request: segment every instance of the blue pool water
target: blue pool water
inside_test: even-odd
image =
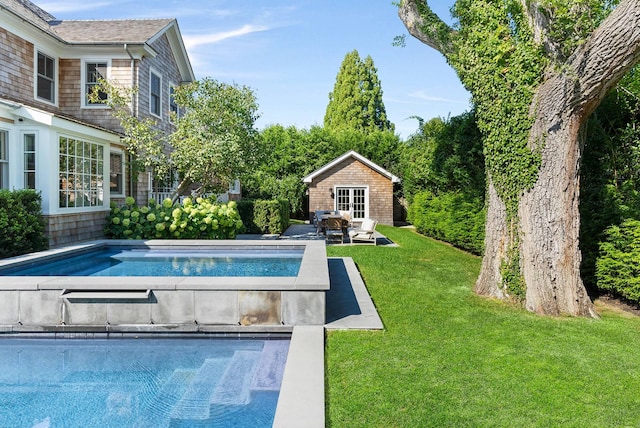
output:
[[[271,250],[267,251],[253,250],[205,250],[191,249],[187,250],[165,249],[102,249],[56,260],[36,262],[27,266],[10,268],[1,271],[0,275],[13,276],[192,276],[297,276],[303,254],[303,250]]]
[[[102,340],[0,339],[0,427],[155,427],[212,427],[257,428],[272,426],[290,340],[218,339],[108,339]]]

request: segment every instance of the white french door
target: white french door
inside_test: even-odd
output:
[[[342,187],[338,186],[335,191],[336,199],[336,205],[335,209],[339,211],[346,211],[350,213],[352,220],[361,220],[368,217],[369,206],[368,203],[368,189],[365,187]]]

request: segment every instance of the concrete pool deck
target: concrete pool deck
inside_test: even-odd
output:
[[[384,327],[371,298],[353,260],[349,258],[328,258],[331,287],[327,294],[326,324],[322,326],[298,326],[294,327],[273,427],[278,428],[325,428],[325,381],[324,372],[325,330],[342,330],[355,329],[380,330]]]

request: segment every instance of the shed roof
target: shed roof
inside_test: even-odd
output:
[[[350,158],[354,158],[382,175],[387,177],[394,183],[400,182],[400,178],[368,159],[356,152],[351,150],[311,173],[301,179],[305,183],[310,183],[319,175],[329,170],[335,166]]]

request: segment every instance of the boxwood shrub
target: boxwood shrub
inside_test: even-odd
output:
[[[41,210],[41,195],[33,190],[0,190],[0,258],[10,257],[47,249],[48,241],[44,233],[44,223]]]
[[[243,230],[243,224],[234,201],[224,204],[215,203],[207,199],[198,198],[194,201],[190,198],[185,198],[182,204],[175,204],[169,199],[165,199],[161,204],[157,204],[154,200],[150,200],[147,206],[137,207],[133,198],[127,197],[123,207],[112,205],[105,232],[107,236],[116,239],[234,239],[239,232]]]
[[[289,214],[290,210],[289,201],[280,199],[278,200],[241,200],[238,204],[238,209],[247,233],[266,234],[279,234],[285,231],[289,224]]]
[[[605,230],[605,238],[599,245],[599,254],[596,264],[596,276],[598,289],[609,291],[631,302],[640,303],[640,220],[627,220],[618,226],[614,225]]]

